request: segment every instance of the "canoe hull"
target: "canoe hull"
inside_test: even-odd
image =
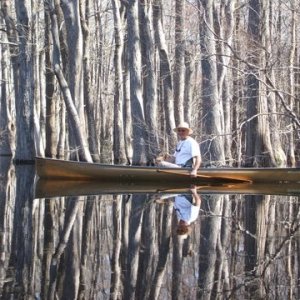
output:
[[[192,183],[196,184],[201,183],[211,183],[215,182],[234,183],[242,182],[255,183],[300,183],[300,170],[296,168],[215,168],[199,169],[197,178],[191,178],[189,175],[189,169],[183,168],[166,168],[150,167],[132,166],[108,165],[93,163],[80,162],[43,158],[36,158],[36,174],[41,179],[54,179],[90,181],[95,180],[120,182],[125,181],[146,182],[168,182]]]

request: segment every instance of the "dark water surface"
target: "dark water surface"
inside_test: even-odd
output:
[[[0,258],[0,299],[299,299],[299,252],[299,237],[300,215],[298,196],[242,195],[201,194],[201,207],[198,218],[192,225],[191,234],[185,239],[179,238],[176,231],[178,221],[172,200],[155,201],[155,194],[130,193],[118,194],[117,188],[114,194],[107,194],[83,196],[57,196],[49,198],[35,198],[34,166],[14,166],[9,159],[0,158],[0,235],[1,239]],[[62,184],[60,195],[64,195],[64,188]]]

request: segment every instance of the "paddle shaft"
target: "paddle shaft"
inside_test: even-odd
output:
[[[164,173],[176,174],[177,175],[190,176],[190,174],[183,173],[171,170],[165,170],[159,169],[156,171]],[[214,178],[213,176],[203,175],[198,175],[197,173],[197,177],[210,178]],[[192,175],[191,178],[193,178]]]
[[[246,180],[241,178],[242,179],[237,178],[225,177],[211,176],[205,175],[201,175],[197,174],[197,177],[194,177],[189,174],[175,171],[173,170],[167,170],[157,169],[157,172],[167,173],[171,174],[175,174],[181,176],[190,176],[192,180],[192,178],[208,178],[216,180],[225,181],[231,180],[234,182],[246,182],[251,183],[251,181],[250,180]]]

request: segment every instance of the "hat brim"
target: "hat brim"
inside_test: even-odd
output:
[[[181,127],[177,127],[172,130],[177,133],[178,131],[178,129],[185,129],[189,131],[189,134],[192,134],[193,132],[194,131],[190,128]]]

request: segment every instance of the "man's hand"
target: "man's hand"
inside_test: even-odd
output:
[[[175,163],[175,157],[174,156],[167,153],[167,154],[164,155],[164,160],[171,163]]]

